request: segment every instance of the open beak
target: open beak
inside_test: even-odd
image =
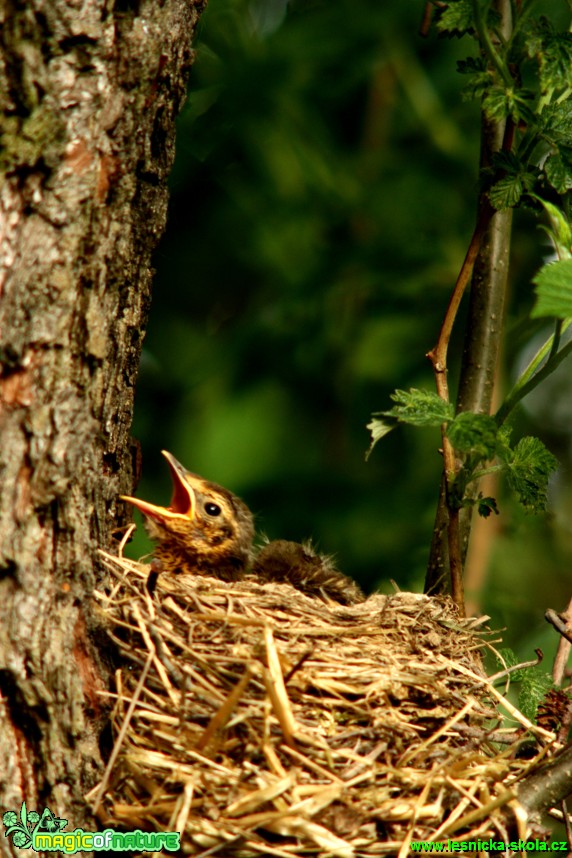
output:
[[[161,507],[130,496],[121,496],[121,499],[133,505],[148,517],[160,520],[179,518],[194,520],[196,511],[196,497],[194,489],[191,483],[198,478],[191,474],[167,451],[162,451],[169,465],[173,487],[173,492],[169,507]]]

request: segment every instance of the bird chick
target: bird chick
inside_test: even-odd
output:
[[[263,579],[280,582],[286,582],[308,595],[329,598],[348,606],[365,600],[365,596],[356,582],[337,570],[329,557],[316,554],[310,544],[301,544],[285,540],[276,540],[268,543],[258,552],[253,565],[253,572]]]
[[[254,530],[253,517],[247,506],[231,492],[188,471],[168,451],[162,451],[169,465],[173,486],[172,498],[169,507],[162,507],[128,496],[122,496],[122,500],[129,502],[144,514],[149,535],[157,542],[154,552],[154,558],[160,570],[213,576],[228,581],[238,579],[246,569],[251,559]]]
[[[161,507],[133,497],[121,496],[144,514],[148,532],[157,544],[154,551],[155,570],[206,575],[229,581],[238,579],[252,567],[252,572],[262,580],[288,583],[308,595],[331,599],[346,605],[362,601],[365,597],[358,585],[335,568],[329,558],[316,554],[310,546],[282,540],[269,541],[257,554],[253,562],[254,523],[252,514],[244,502],[227,490],[188,471],[168,451],[162,451],[169,465],[173,486],[172,498],[169,507]]]

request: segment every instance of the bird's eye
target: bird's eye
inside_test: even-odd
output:
[[[214,517],[218,516],[221,512],[221,507],[216,504],[211,502],[205,503],[205,510],[208,515]]]

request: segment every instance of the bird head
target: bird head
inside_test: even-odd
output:
[[[163,544],[169,544],[180,554],[195,562],[201,567],[215,567],[229,563],[246,565],[250,557],[254,531],[253,516],[244,502],[224,488],[187,470],[168,451],[162,451],[169,465],[173,486],[172,498],[169,507],[163,507],[129,496],[121,498],[139,509],[146,517],[148,530],[152,538]]]

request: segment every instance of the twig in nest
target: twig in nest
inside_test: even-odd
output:
[[[532,660],[508,667],[506,669],[488,677],[488,681],[492,683],[496,682],[520,670],[538,666],[542,661],[544,656],[541,650],[537,648],[535,652],[537,656],[537,660]]]
[[[134,692],[116,741],[111,754],[102,780],[97,790],[92,810],[93,815],[96,816],[100,805],[107,788],[108,782],[115,765],[120,750],[127,733],[130,722],[145,684],[148,673],[154,658],[154,653],[150,652],[142,671],[137,685]]]
[[[150,624],[148,631],[151,638],[156,648],[157,656],[167,671],[170,677],[180,689],[183,685],[185,678],[183,672],[179,669],[167,655],[163,640],[159,632]]]

